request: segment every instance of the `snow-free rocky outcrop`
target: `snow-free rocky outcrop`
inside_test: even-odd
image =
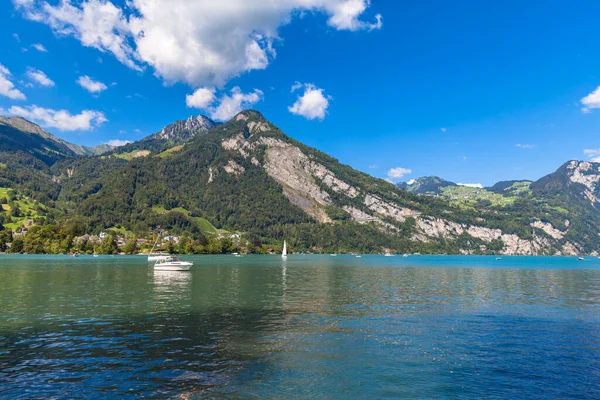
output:
[[[510,234],[483,226],[462,224],[434,216],[424,214],[420,211],[383,198],[362,188],[356,183],[340,179],[336,173],[322,163],[302,146],[280,133],[277,128],[254,112],[243,112],[234,117],[237,130],[229,135],[224,135],[221,141],[221,147],[231,153],[231,159],[221,169],[242,179],[245,169],[233,159],[239,157],[250,160],[253,166],[263,168],[267,174],[281,185],[283,195],[291,202],[317,221],[324,223],[332,222],[326,211],[328,206],[336,206],[348,213],[351,219],[359,223],[374,223],[380,230],[398,235],[401,226],[409,217],[415,221],[415,231],[412,236],[413,241],[432,242],[439,240],[453,240],[462,235],[467,235],[483,243],[482,247],[495,241],[501,241],[503,246],[500,252],[504,254],[537,254],[548,250],[558,240],[563,238],[565,234],[548,223],[537,222],[531,225],[540,230],[541,234],[529,240],[523,239],[515,234]],[[211,168],[209,182],[214,179],[215,171]],[[225,125],[221,128],[225,134],[230,128]],[[467,253],[473,250],[463,250]]]
[[[216,123],[210,119],[202,115],[191,116],[187,119],[177,121],[163,128],[156,136],[157,137],[164,140],[174,139],[179,140],[189,140],[199,133],[204,133],[215,127]]]

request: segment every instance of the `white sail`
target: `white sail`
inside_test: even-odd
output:
[[[282,257],[287,257],[287,250],[286,241],[284,240],[283,248],[282,253]]]

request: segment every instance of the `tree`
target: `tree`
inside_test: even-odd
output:
[[[118,245],[116,240],[116,236],[114,232],[110,232],[102,241],[98,247],[98,253],[105,254],[117,254],[119,251]]]
[[[18,203],[13,203],[13,205],[11,208],[10,215],[13,217],[17,217],[17,218],[22,216],[22,214],[19,206]]]
[[[176,249],[175,250],[175,246],[173,242],[174,241],[169,240],[167,243],[167,252],[170,254],[174,254]]]
[[[138,252],[137,239],[134,237],[130,237],[127,241],[123,248],[123,252],[127,254],[135,254]]]
[[[11,242],[12,240],[12,235],[10,230],[1,230],[2,228],[0,224],[0,251],[4,251],[3,252],[7,250],[7,246],[6,244]]]
[[[24,249],[24,243],[23,239],[19,238],[13,240],[12,244],[10,249],[11,253],[22,253]]]

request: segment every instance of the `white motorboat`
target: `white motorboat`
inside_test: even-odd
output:
[[[154,266],[154,270],[171,271],[186,271],[190,270],[190,269],[193,264],[192,262],[182,261],[176,256],[169,256],[165,258],[157,260]]]
[[[284,239],[282,254],[282,258],[283,260],[287,259],[287,247],[286,242]]]

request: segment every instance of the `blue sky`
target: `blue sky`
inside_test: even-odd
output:
[[[595,39],[600,2],[584,1],[568,4],[562,1],[447,2],[443,1],[281,0],[278,5],[249,6],[243,0],[222,0],[217,7],[209,1],[171,3],[167,11],[159,0],[134,0],[130,9],[124,3],[93,0],[73,4],[32,0],[0,0],[0,66],[0,114],[24,114],[65,140],[89,146],[114,140],[136,140],[158,131],[165,125],[198,113],[222,119],[241,108],[255,108],[292,137],[329,154],[354,167],[378,177],[402,180],[435,174],[456,182],[489,184],[508,179],[536,179],[553,171],[568,159],[597,159],[600,155],[600,91],[600,57]],[[88,79],[88,90],[76,82]],[[37,50],[33,44],[41,44],[46,51]],[[198,96],[185,100],[199,88]]]

